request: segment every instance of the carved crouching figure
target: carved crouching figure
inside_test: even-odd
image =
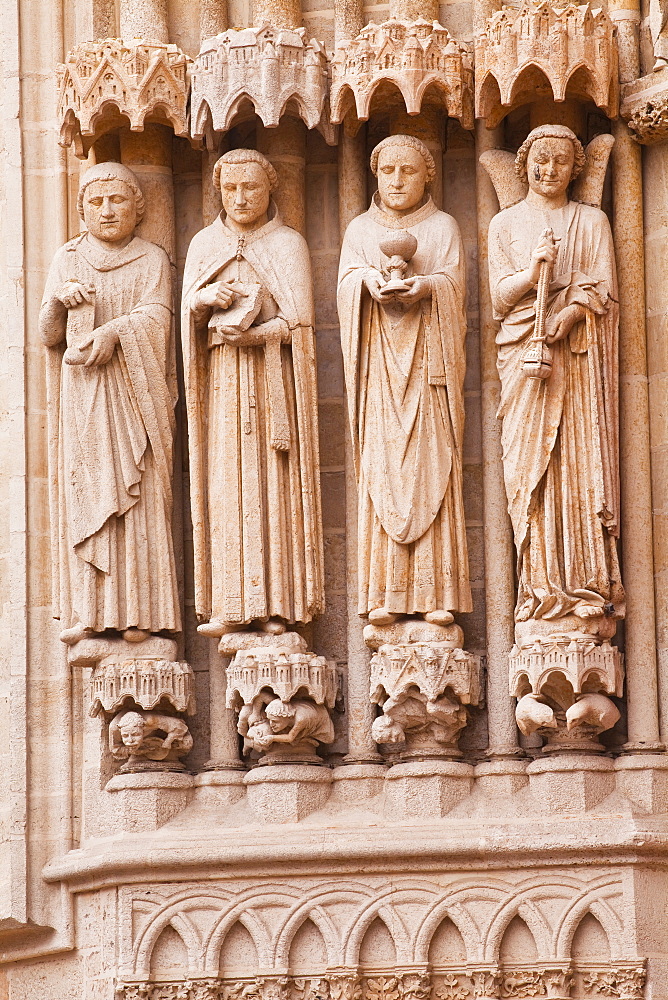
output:
[[[127,760],[123,770],[145,768],[147,761],[170,763],[180,769],[179,758],[185,756],[192,749],[193,741],[186,723],[177,717],[158,712],[129,710],[120,713],[111,721],[109,729],[109,744],[112,755],[116,760]]]
[[[263,754],[262,763],[272,763],[281,761],[310,762],[321,763],[315,752],[318,745],[332,743],[335,736],[333,724],[327,707],[304,699],[295,698],[287,702],[263,692],[253,703],[242,708],[239,715],[238,731],[244,738],[244,753],[248,755],[253,749]]]
[[[92,634],[115,629],[134,641],[161,631],[178,631],[181,627],[171,527],[175,384],[170,378],[172,292],[169,260],[162,249],[133,235],[145,207],[135,174],[119,163],[101,163],[86,172],[79,191],[78,208],[88,230],[59,249],[49,270],[39,322],[40,336],[47,349],[50,497],[52,533],[54,615],[61,620],[61,640],[70,644]]]

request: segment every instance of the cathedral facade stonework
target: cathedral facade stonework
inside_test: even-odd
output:
[[[0,595],[0,998],[25,1000],[668,1000],[668,282],[668,34],[663,0],[610,0],[602,7],[547,2],[300,0],[5,0],[0,21]]]

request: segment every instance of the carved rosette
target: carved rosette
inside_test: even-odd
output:
[[[244,753],[259,752],[261,763],[323,763],[315,752],[318,745],[334,742],[334,731],[331,715],[339,694],[339,676],[336,664],[310,652],[293,652],[278,645],[238,650],[227,669],[226,705],[238,713],[238,731],[244,738]],[[274,641],[281,643],[279,635]]]
[[[203,139],[208,131],[227,132],[243,103],[249,101],[266,127],[276,127],[289,102],[309,129],[321,124],[328,86],[328,64],[324,46],[315,39],[307,40],[304,29],[277,29],[266,23],[261,26],[227,31],[205,41],[193,64],[191,84],[191,127],[193,138]]]
[[[668,68],[633,81],[622,88],[622,101],[620,113],[626,121],[633,136],[639,143],[646,145],[658,143],[668,139]]]
[[[403,759],[414,757],[459,757],[458,738],[468,719],[466,706],[479,706],[482,700],[481,666],[479,657],[464,650],[450,640],[432,642],[386,643],[378,647],[371,660],[370,696],[373,703],[382,707],[384,713],[374,721],[372,732],[376,742],[403,745],[400,752]],[[453,626],[456,636],[454,642],[461,642],[461,630]]]
[[[57,67],[59,89],[58,114],[61,123],[60,144],[67,147],[74,144],[76,155],[82,157],[87,154],[86,139],[93,140],[100,119],[107,113],[114,110],[129,118],[131,131],[142,131],[147,117],[162,119],[172,127],[177,135],[187,136],[188,58],[176,45],[137,40],[127,44],[119,39],[105,39],[100,41],[82,43],[67,55],[66,62]]]
[[[519,8],[505,6],[490,17],[485,28],[475,39],[475,97],[476,117],[486,118],[488,127],[495,127],[511,109],[536,98],[547,81],[551,87],[553,99],[558,102],[565,101],[566,95],[593,102],[612,118],[618,114],[618,74],[614,24],[603,10],[585,5],[526,2]]]
[[[619,711],[607,696],[622,697],[624,674],[622,653],[608,641],[615,629],[614,621],[592,624],[588,633],[583,623],[571,616],[561,621],[561,633],[554,630],[558,623],[542,622],[546,634],[538,633],[541,623],[530,621],[516,625],[516,641],[509,658],[510,693],[519,699],[516,716],[519,728],[526,734],[538,731],[547,739],[546,749],[602,749],[596,741],[598,734],[612,727],[619,718]]]
[[[465,129],[473,128],[473,68],[471,54],[466,46],[454,40],[448,31],[439,23],[420,19],[415,22],[392,20],[380,24],[370,23],[353,39],[337,50],[332,66],[331,113],[333,123],[342,122],[353,101],[358,119],[364,121],[369,118],[371,101],[374,93],[383,82],[393,83],[403,96],[408,114],[419,115],[427,90],[438,97],[451,117],[458,118]]]

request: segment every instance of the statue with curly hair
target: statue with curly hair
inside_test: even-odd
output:
[[[409,615],[420,615],[433,625],[444,626],[453,622],[453,613],[472,610],[462,492],[463,384],[465,369],[465,261],[460,231],[454,219],[436,208],[428,191],[435,174],[435,164],[427,147],[416,137],[395,134],[382,141],[372,152],[371,167],[378,180],[378,190],[368,211],[351,222],[345,236],[340,260],[338,302],[350,423],[358,485],[358,613],[375,626],[388,626]],[[401,279],[386,280],[397,264],[403,273]]]
[[[276,634],[284,632],[287,624],[307,622],[324,609],[323,552],[320,500],[313,298],[309,252],[303,236],[283,224],[270,195],[278,180],[272,164],[256,150],[236,149],[224,154],[214,166],[214,184],[221,191],[223,211],[213,223],[195,236],[188,251],[183,282],[182,342],[189,437],[191,500],[194,545],[196,609],[202,634],[218,637],[247,627]]]
[[[77,205],[88,230],[59,249],[49,271],[39,321],[41,339],[47,348],[47,388],[54,614],[61,621],[61,640],[71,644],[88,635],[116,629],[135,642],[159,631],[178,631],[181,625],[172,533],[172,459],[176,392],[172,334],[172,286],[169,260],[163,249],[134,235],[144,211],[144,198],[134,173],[119,163],[105,162],[90,168],[82,178]]]
[[[624,601],[616,545],[619,528],[618,440],[618,310],[613,241],[607,217],[601,209],[569,199],[568,186],[586,164],[583,149],[575,134],[564,126],[546,125],[533,130],[517,152],[516,171],[529,182],[527,197],[496,215],[489,229],[489,275],[494,313],[499,322],[497,363],[501,381],[500,409],[505,483],[517,554],[518,596],[515,621],[563,619],[571,615],[572,629],[585,622],[594,630],[596,621],[624,616]],[[546,377],[532,377],[525,363],[539,314],[545,312],[545,342],[550,346],[552,367]],[[542,305],[537,302],[537,288],[546,265],[551,276]]]

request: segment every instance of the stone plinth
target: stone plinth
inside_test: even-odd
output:
[[[388,771],[386,778],[386,791],[385,812],[393,819],[403,819],[444,816],[470,794],[473,786],[474,768],[470,765],[458,761],[430,760],[426,761],[410,761],[397,764]]]
[[[192,793],[193,778],[190,774],[159,771],[155,772],[144,772],[115,775],[106,785],[106,791],[115,796],[117,801],[117,809],[115,816],[122,831],[130,833],[146,832],[158,829],[186,807]]]
[[[613,24],[606,13],[589,5],[554,5],[543,2],[525,2],[518,9],[507,5],[492,15],[475,42],[476,84],[475,100],[476,117],[485,118],[488,128],[495,127],[511,108],[532,101],[541,87],[548,81],[555,101],[562,102],[569,96],[592,101],[610,117],[616,117],[618,107],[617,58]]]
[[[372,98],[376,90],[384,83],[392,83],[402,95],[409,115],[419,115],[424,96],[429,87],[437,95],[449,116],[458,118],[465,128],[473,128],[473,72],[471,56],[467,47],[456,41],[441,24],[420,19],[414,22],[394,19],[381,24],[369,23],[358,36],[338,49],[332,64],[331,112],[333,122],[342,122],[354,98],[357,118],[362,121],[369,119]]]
[[[301,117],[308,128],[315,128],[321,122],[328,86],[328,70],[326,53],[323,45],[314,39],[307,39],[304,29],[277,29],[264,22],[261,26],[228,31],[206,40],[194,62],[191,77],[191,128],[194,139],[203,139],[209,131],[224,132],[229,130],[243,102],[249,102],[266,127],[275,127],[291,101],[294,113]]]
[[[551,813],[582,813],[597,807],[615,788],[614,763],[610,758],[582,754],[565,756],[561,755],[534,760],[527,768],[531,793],[540,807]]]
[[[188,58],[176,45],[137,40],[127,44],[120,39],[105,39],[100,41],[82,43],[67,55],[65,63],[57,67],[59,89],[58,116],[61,123],[60,142],[64,147],[74,145],[76,156],[85,157],[92,141],[98,135],[101,119],[111,114],[128,116],[131,131],[142,131],[147,117],[169,124],[177,135],[189,135],[186,109],[188,94]]]
[[[324,805],[329,796],[332,782],[332,772],[328,769],[309,765],[287,764],[280,767],[263,767],[254,769],[245,775],[244,782],[247,790],[248,802],[259,821],[265,824],[298,822]]]

